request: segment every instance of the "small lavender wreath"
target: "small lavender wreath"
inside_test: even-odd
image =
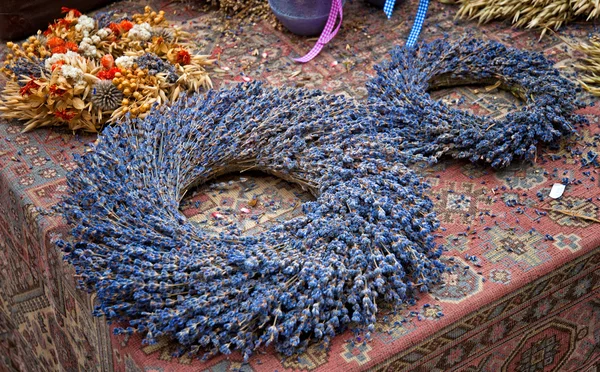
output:
[[[428,43],[423,43],[413,48],[396,48],[391,53],[391,59],[376,67],[377,76],[367,84],[372,109],[387,117],[386,122],[379,130],[399,138],[400,148],[407,156],[407,160],[424,159],[434,163],[446,155],[475,162],[482,161],[489,163],[494,167],[504,167],[516,158],[534,160],[538,144],[555,144],[562,137],[575,133],[574,125],[585,121],[582,116],[574,114],[575,110],[584,106],[575,97],[581,89],[560,74],[542,54],[507,47],[495,41],[469,40],[464,39],[448,43],[444,38]],[[526,102],[520,110],[508,113],[503,119],[493,119],[452,108],[439,101],[432,99],[427,91],[439,88],[467,84],[499,84],[499,88],[507,90]]]
[[[272,344],[286,356],[303,350],[312,341],[330,342],[331,337],[353,324],[372,333],[380,301],[395,305],[414,302],[415,294],[438,282],[444,266],[438,259],[442,251],[433,241],[433,232],[439,226],[430,201],[424,193],[427,186],[400,162],[396,143],[384,134],[370,133],[377,125],[365,107],[351,100],[314,91],[287,89],[267,89],[258,84],[252,84],[178,100],[173,106],[156,108],[143,120],[134,120],[104,129],[95,150],[77,159],[79,167],[66,177],[71,192],[59,208],[72,227],[73,242],[58,241],[81,278],[81,285],[97,292],[99,304],[94,314],[116,320],[129,320],[130,327],[115,330],[119,333],[139,332],[145,335],[145,342],[154,343],[158,337],[169,336],[181,343],[181,352],[205,352],[204,357],[239,349],[247,359],[258,346]],[[256,237],[241,236],[235,229],[215,237],[190,224],[179,210],[179,203],[190,188],[221,174],[254,168],[302,185],[317,198],[303,205],[304,216],[287,221]]]

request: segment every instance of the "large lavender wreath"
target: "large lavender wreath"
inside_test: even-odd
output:
[[[549,143],[574,131],[573,125],[584,120],[572,113],[577,107],[574,85],[560,75],[542,55],[509,49],[497,43],[476,41],[453,43],[438,41],[413,48],[394,50],[391,61],[378,68],[378,76],[368,84],[371,99],[367,105],[316,91],[267,89],[257,83],[182,99],[170,107],[155,108],[145,120],[130,120],[118,126],[106,128],[95,150],[78,159],[79,168],[66,177],[72,193],[59,207],[73,229],[74,243],[58,242],[81,277],[81,284],[97,292],[99,304],[94,314],[117,320],[129,320],[130,327],[116,329],[117,333],[141,332],[149,344],[166,335],[181,343],[181,351],[204,352],[206,356],[240,350],[246,359],[258,346],[272,344],[286,356],[304,350],[310,341],[328,341],[352,323],[370,333],[374,330],[378,303],[413,303],[417,291],[425,291],[439,280],[444,267],[438,260],[442,250],[433,243],[433,232],[439,226],[425,193],[426,185],[402,163],[418,159],[436,160],[444,154],[504,166],[516,157],[533,158],[538,141]],[[253,168],[302,185],[317,198],[303,205],[304,216],[287,221],[254,238],[242,236],[234,229],[215,237],[190,224],[178,209],[180,201],[189,189],[218,175]],[[453,109],[431,99],[428,88],[471,82],[498,82],[527,101],[525,108],[497,121]]]
[[[391,59],[376,67],[377,76],[367,83],[370,99],[373,110],[387,116],[386,124],[378,130],[401,139],[399,148],[407,157],[407,161],[424,159],[434,163],[445,155],[477,162],[482,161],[497,167],[507,166],[514,159],[535,159],[538,143],[555,145],[561,137],[574,134],[576,124],[584,122],[584,118],[573,113],[583,105],[575,97],[581,89],[560,74],[542,54],[507,47],[498,42],[473,39],[448,42],[442,38],[429,43],[423,43],[413,48],[396,48],[391,53]],[[500,88],[510,91],[525,102],[524,108],[507,114],[503,119],[495,119],[452,108],[430,97],[428,90],[466,84],[499,84]]]
[[[429,286],[438,282],[444,267],[438,260],[442,250],[434,244],[432,232],[438,227],[431,201],[423,194],[427,186],[400,162],[396,141],[370,131],[379,125],[365,107],[341,96],[325,95],[317,91],[265,88],[257,83],[179,100],[173,106],[156,108],[145,120],[133,120],[105,129],[94,151],[77,159],[79,167],[66,177],[72,194],[59,206],[73,230],[74,242],[59,242],[86,287],[97,292],[99,304],[94,314],[117,320],[129,320],[130,327],[117,329],[118,333],[141,332],[150,344],[163,335],[172,337],[181,344],[181,351],[206,352],[205,356],[240,350],[246,359],[258,346],[272,344],[286,356],[303,350],[311,341],[328,341],[351,324],[372,333],[380,301],[395,305],[413,302],[417,291],[427,291]],[[307,187],[317,200],[303,204],[304,216],[287,221],[256,237],[242,236],[234,229],[215,237],[189,223],[179,210],[179,203],[190,188],[222,174],[250,168],[270,173]]]

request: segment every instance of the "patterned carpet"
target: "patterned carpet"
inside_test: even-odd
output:
[[[578,151],[590,150],[595,142],[600,144],[600,109],[591,106],[581,111],[591,123],[580,130],[581,138],[564,143],[558,152],[541,151],[535,164],[517,164],[498,172],[468,163],[447,161],[424,171],[442,226],[437,239],[447,247],[446,258],[462,263],[465,270],[445,276],[445,283],[420,299],[416,305],[391,315],[384,311],[372,341],[367,342],[348,332],[335,338],[329,351],[315,344],[297,358],[284,359],[269,348],[242,365],[240,354],[205,361],[171,357],[172,346],[167,339],[153,346],[142,346],[140,336],[112,336],[106,321],[91,316],[95,296],[75,289],[74,270],[62,261],[62,255],[50,241],[69,231],[59,217],[40,216],[35,207],[47,208],[57,203],[66,191],[65,174],[74,167],[73,153],[82,153],[95,138],[56,130],[40,130],[21,135],[18,122],[0,122],[0,371],[346,371],[596,371],[600,357],[600,224],[547,209],[567,209],[589,217],[600,218],[600,176],[597,169],[580,168]],[[217,56],[226,73],[213,79],[221,87],[249,80],[260,80],[272,85],[301,86],[362,98],[365,94],[364,82],[373,74],[373,64],[385,58],[387,51],[407,38],[417,0],[400,3],[391,21],[361,0],[346,3],[344,25],[340,33],[315,61],[301,66],[291,60],[311,49],[313,41],[281,32],[264,23],[223,30],[219,14],[201,12],[189,2],[149,1],[194,33],[199,49]],[[296,186],[267,175],[250,173],[227,175],[194,191],[181,205],[186,216],[199,227],[217,232],[226,223],[236,223],[250,235],[281,219],[288,219],[301,213],[298,205],[311,197]],[[455,39],[467,33],[526,49],[542,51],[569,72],[576,54],[567,43],[552,34],[539,41],[537,32],[514,30],[502,22],[479,28],[474,23],[452,21],[456,8],[433,1],[422,35],[425,40],[444,36]],[[510,95],[483,87],[461,87],[434,93],[435,97],[480,114],[501,116],[518,104]],[[567,26],[560,35],[570,42],[585,38],[595,28],[584,23]],[[548,195],[551,185],[568,177],[570,182],[560,200],[539,197]],[[108,8],[133,13],[148,3],[142,0],[114,4]],[[477,262],[468,261],[464,255],[477,256]],[[2,45],[0,55],[7,53]]]

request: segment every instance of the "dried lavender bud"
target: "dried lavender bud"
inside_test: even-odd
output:
[[[113,84],[111,80],[101,80],[94,84],[92,91],[91,100],[93,105],[103,111],[110,111],[114,110],[120,106],[123,98],[122,92]]]
[[[575,133],[575,125],[585,122],[585,118],[573,112],[583,106],[575,97],[581,89],[560,74],[542,54],[509,48],[495,41],[461,40],[448,43],[444,38],[428,43],[423,43],[413,48],[396,48],[391,53],[391,60],[376,67],[377,76],[367,84],[372,110],[385,117],[384,124],[377,129],[398,138],[400,150],[404,152],[408,160],[425,158],[435,163],[444,155],[476,162],[483,161],[495,167],[504,167],[515,159],[534,160],[538,144],[554,144],[563,137]],[[431,98],[427,90],[466,83],[500,83],[500,88],[508,90],[525,101],[526,105],[518,111],[511,112],[501,119],[490,118],[455,109]]]
[[[97,25],[97,29],[100,29],[108,27],[110,23],[117,22],[118,22],[114,17],[116,13],[115,11],[103,11],[96,14],[95,14],[93,18],[95,19]]]
[[[141,69],[147,69],[149,75],[155,75],[158,73],[164,73],[167,75],[167,79],[169,83],[173,83],[177,81],[178,77],[174,66],[170,63],[162,59],[156,55],[151,53],[146,53],[136,59],[136,62]]]
[[[18,80],[19,85],[23,86],[25,83],[20,80],[22,76],[31,77],[37,79],[41,77],[42,70],[44,69],[44,64],[39,58],[35,56],[31,58],[20,57],[14,62],[5,66],[5,68],[15,74]]]

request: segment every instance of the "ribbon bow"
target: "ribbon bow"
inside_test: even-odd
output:
[[[318,55],[324,46],[335,37],[339,30],[343,19],[343,7],[342,0],[332,0],[331,10],[325,27],[317,42],[311,50],[304,57],[293,59],[297,62],[304,63],[308,62]],[[405,46],[410,47],[414,46],[421,31],[428,8],[429,0],[420,0],[415,20]],[[384,11],[389,19],[391,17],[396,0],[386,0],[384,7]]]

